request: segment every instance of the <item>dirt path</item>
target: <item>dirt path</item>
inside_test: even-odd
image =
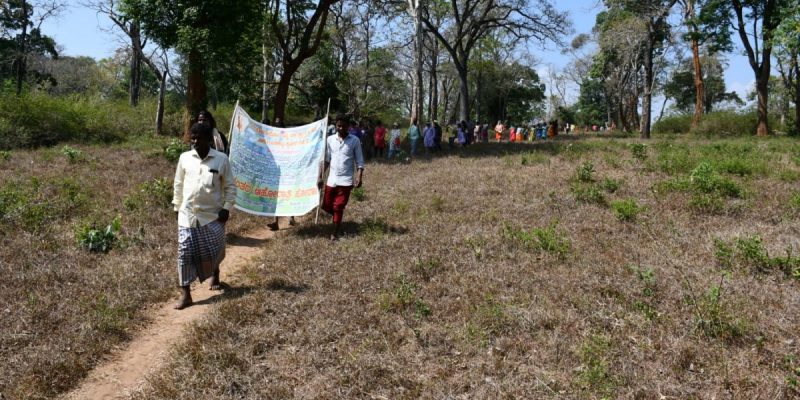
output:
[[[154,307],[153,321],[124,348],[113,354],[111,358],[94,369],[78,387],[61,398],[70,400],[85,399],[113,399],[124,398],[143,383],[145,376],[151,371],[157,370],[164,362],[172,346],[180,337],[187,325],[202,318],[209,310],[212,305],[223,293],[209,291],[207,283],[193,285],[192,296],[195,304],[181,311],[176,311],[172,307],[176,299]],[[226,250],[226,257],[221,266],[221,276],[223,282],[227,281],[226,277],[232,276],[250,259],[258,254],[262,245],[275,234],[265,228],[250,233],[245,237],[229,238]]]

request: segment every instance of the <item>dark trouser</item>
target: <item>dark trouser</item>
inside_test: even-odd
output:
[[[350,193],[353,187],[354,186],[340,186],[332,187],[327,185],[326,184],[321,209],[333,215],[333,222],[336,224],[341,223],[343,216],[343,212],[348,202]]]
[[[374,146],[374,153],[376,157],[383,157],[384,151],[384,147],[380,147],[376,146],[375,148]]]

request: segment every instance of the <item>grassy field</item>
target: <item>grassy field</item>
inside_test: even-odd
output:
[[[303,222],[267,244],[262,259],[249,266],[236,284],[244,295],[221,302],[206,321],[192,326],[183,342],[175,344],[173,361],[152,377],[136,399],[385,398],[791,398],[800,396],[799,297],[800,144],[789,138],[694,139],[670,137],[644,142],[632,139],[568,138],[537,144],[484,144],[441,157],[404,164],[369,163],[363,192],[353,194],[345,216],[345,239],[331,244],[327,239],[327,226]],[[174,296],[174,218],[157,194],[175,171],[154,143],[105,147],[76,147],[78,157],[61,147],[33,152],[13,152],[1,162],[3,243],[0,253],[2,315],[0,392],[10,399],[48,397],[69,387],[111,349],[125,341],[147,317],[147,304]],[[121,239],[109,254],[89,253],[76,245],[76,231],[93,222],[104,227],[118,214],[122,217]],[[7,206],[20,197],[31,211],[40,200],[50,214],[40,224]],[[236,214],[228,231],[243,232],[261,221]]]
[[[148,319],[148,305],[176,296],[176,222],[170,206],[174,165],[164,157],[162,148],[169,139],[161,139],[108,146],[65,145],[32,151],[0,152],[0,293],[0,398],[11,399],[50,398],[70,388],[113,349],[128,340]],[[228,232],[242,232],[257,223],[254,219],[236,218]],[[110,252],[92,252],[79,244],[79,238],[98,249],[111,244]],[[112,233],[114,240],[104,231],[118,216],[120,230]]]
[[[248,268],[243,280],[249,294],[221,304],[207,321],[193,326],[184,342],[176,344],[173,362],[150,380],[137,399],[246,398],[788,398],[797,397],[800,360],[797,340],[800,266],[798,235],[800,146],[790,139],[745,139],[723,140],[658,139],[644,144],[634,140],[561,140],[544,145],[477,145],[464,153],[410,164],[369,164],[363,194],[352,199],[346,215],[348,233],[344,241],[329,243],[323,229],[305,223],[268,245],[261,261]]]

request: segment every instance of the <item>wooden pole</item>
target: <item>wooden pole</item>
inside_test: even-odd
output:
[[[325,153],[327,150],[326,140],[327,140],[326,132],[329,120],[329,116],[330,104],[331,99],[329,98],[328,100],[325,121],[324,127],[321,133],[322,137],[323,153],[322,158],[320,164],[320,175],[324,183],[324,171]],[[318,225],[319,212],[321,205],[322,201],[322,197],[324,194],[324,189],[322,187],[320,195],[320,200],[318,204],[316,214],[315,221],[315,225]]]

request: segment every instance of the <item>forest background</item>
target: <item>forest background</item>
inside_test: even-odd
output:
[[[128,129],[109,120],[103,128],[85,125],[109,119],[136,119],[134,132],[180,133],[200,108],[224,111],[237,101],[263,120],[281,118],[297,124],[323,115],[329,98],[334,112],[348,112],[356,119],[408,122],[413,115],[421,121],[507,121],[511,126],[555,119],[580,126],[613,125],[649,138],[653,122],[660,131],[682,132],[698,128],[703,115],[719,111],[736,116],[755,133],[794,133],[798,122],[797,2],[647,1],[572,2],[564,7],[545,1],[467,1],[462,3],[369,1],[288,2],[241,0],[236,3],[182,1],[168,7],[157,1],[97,0],[79,2],[11,0],[3,3],[1,67],[3,110],[0,132],[7,148],[55,143],[66,138],[112,139]],[[64,55],[71,52],[54,38],[62,37],[95,56]],[[58,100],[73,108],[91,104],[85,111],[59,109]],[[103,104],[103,117],[83,115]],[[134,118],[124,104],[134,107],[144,103]],[[73,125],[47,122],[58,115]],[[45,118],[27,118],[38,111]],[[96,56],[113,49],[111,56]],[[83,30],[68,29],[79,24]]]

